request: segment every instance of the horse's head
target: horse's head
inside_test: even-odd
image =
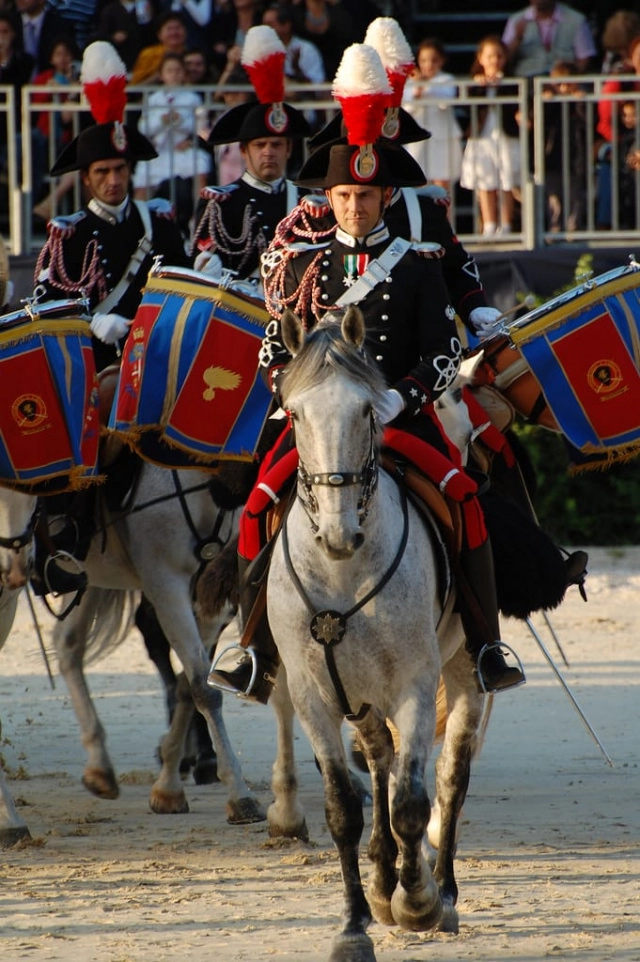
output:
[[[293,425],[299,457],[298,494],[310,518],[315,537],[330,557],[340,559],[349,558],[363,541],[362,521],[366,515],[377,478],[377,433],[374,412],[375,403],[384,387],[380,373],[364,352],[365,327],[361,311],[351,306],[342,317],[329,313],[311,333],[305,332],[299,319],[288,310],[283,316],[281,325],[284,344],[294,357],[282,379],[283,402]]]
[[[21,588],[26,584],[33,565],[34,551],[33,538],[37,515],[36,511],[37,499],[33,496],[6,488],[0,487],[0,582],[2,586],[11,589]]]

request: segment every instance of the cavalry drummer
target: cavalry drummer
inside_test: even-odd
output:
[[[307,165],[324,166],[323,186],[337,222],[336,237],[320,245],[296,243],[272,260],[264,258],[266,305],[275,318],[267,329],[260,357],[262,371],[277,398],[279,378],[291,357],[281,341],[279,316],[286,306],[300,315],[306,328],[312,328],[328,312],[356,303],[363,312],[367,329],[366,344],[389,383],[384,409],[377,412],[379,420],[428,442],[448,456],[452,448],[440,431],[432,404],[455,379],[462,351],[440,265],[442,248],[434,244],[416,244],[391,236],[383,217],[395,187],[425,183],[421,169],[405,150],[375,139],[381,128],[384,111],[377,117],[369,98],[365,116],[348,117],[346,99],[341,100],[351,143],[328,144],[303,167],[299,180],[306,182]],[[460,567],[476,603],[467,608],[463,591],[460,606],[469,649],[475,662],[482,651],[482,685],[490,692],[524,683],[521,668],[508,666],[501,649],[492,555],[479,506],[474,498],[474,530],[467,529]],[[272,685],[278,660],[263,620],[252,640],[252,651],[230,672],[214,664],[209,682],[222,688],[239,689],[265,702]],[[355,45],[346,51],[334,85],[339,88],[340,73],[358,89],[362,84],[361,77],[376,69],[364,45]],[[245,583],[244,620],[255,584]],[[246,691],[256,661],[256,692]]]
[[[82,131],[62,152],[51,170],[52,177],[71,171],[79,171],[88,199],[84,207],[72,215],[55,217],[48,223],[48,236],[35,267],[34,284],[44,289],[49,299],[88,296],[96,366],[99,371],[115,361],[141,299],[142,291],[155,255],[162,255],[166,263],[186,267],[192,265],[169,204],[166,200],[134,201],[131,196],[132,164],[158,156],[153,146],[133,125],[124,124],[126,69],[112,44],[98,41],[86,47],[82,65],[81,80],[96,123]]]
[[[51,170],[52,175],[78,170],[89,197],[84,207],[72,215],[53,218],[49,223],[47,240],[36,264],[34,281],[40,300],[87,296],[89,303],[95,362],[98,372],[116,361],[136,312],[154,255],[162,255],[167,263],[185,267],[192,265],[169,204],[165,200],[133,201],[131,195],[132,164],[157,156],[154,147],[135,127],[123,123],[126,100],[126,68],[110,43],[98,41],[85,48],[80,79],[96,123],[82,131],[63,151]],[[51,556],[47,561],[39,550],[37,567],[47,575],[35,589],[63,593],[80,590],[86,583],[86,575],[63,571]],[[85,523],[92,505],[92,489],[60,497],[66,499],[62,512],[70,514],[69,498],[73,500],[73,515],[80,530],[72,546],[63,539],[48,550],[63,547],[81,556],[80,541],[88,542],[92,532]],[[38,548],[44,548],[40,538]]]
[[[223,187],[207,187],[201,193],[206,204],[198,215],[193,241],[196,268],[217,277],[223,268],[234,272],[240,278],[259,277],[260,255],[265,251],[273,237],[276,225],[298,202],[301,192],[286,176],[287,163],[291,155],[293,139],[306,137],[310,130],[302,112],[284,102],[284,68],[285,48],[273,28],[258,25],[248,31],[242,54],[242,63],[256,91],[259,102],[244,103],[229,109],[215,124],[206,144],[212,149],[217,145],[239,142],[247,169],[241,178]]]

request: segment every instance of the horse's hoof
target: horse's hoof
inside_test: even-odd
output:
[[[153,789],[150,796],[150,807],[153,812],[157,814],[187,814],[189,811],[189,806],[184,792],[169,792]]]
[[[216,783],[220,781],[218,776],[217,761],[215,755],[197,760],[193,770],[194,781],[196,785],[206,785]]]
[[[25,824],[24,826],[17,826],[0,830],[0,849],[7,849],[12,847],[24,840],[30,840],[31,836],[28,828]]]
[[[248,824],[266,820],[266,814],[264,810],[257,800],[249,796],[247,797],[227,802],[226,810],[228,823],[234,825]]]
[[[386,926],[396,926],[396,921],[391,910],[391,900],[373,891],[370,886],[367,891],[367,900],[371,909],[375,921]]]
[[[341,934],[334,940],[329,958],[329,962],[376,962],[373,944],[372,940],[364,932],[357,935],[349,935]]]
[[[82,783],[88,791],[100,798],[113,800],[119,797],[120,791],[113,770],[85,769],[82,779]]]
[[[457,910],[451,898],[446,896],[442,901],[442,914],[437,927],[438,931],[448,934],[457,935],[459,932],[459,918]]]
[[[309,842],[309,834],[306,820],[303,819],[301,823],[295,827],[286,827],[269,822],[268,833],[270,838],[285,838],[298,839],[304,842]]]
[[[398,884],[391,899],[391,911],[396,924],[408,931],[427,931],[438,924],[442,915],[443,907],[438,887],[434,881],[430,881],[427,885],[418,892],[413,894],[409,893]]]

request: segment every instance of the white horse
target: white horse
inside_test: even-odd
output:
[[[293,357],[283,382],[283,402],[292,419],[300,458],[297,494],[274,548],[268,577],[267,602],[269,621],[283,664],[272,699],[279,722],[279,750],[273,773],[274,802],[267,813],[271,834],[305,834],[304,816],[297,797],[291,730],[292,711],[297,713],[318,760],[324,782],[327,822],[340,855],[345,897],[345,924],[332,949],[331,962],[374,962],[373,944],[365,931],[371,919],[413,930],[458,930],[454,857],[456,823],[467,789],[471,759],[482,714],[483,697],[478,693],[451,589],[441,593],[437,539],[390,476],[378,468],[378,434],[373,413],[382,384],[361,352],[365,330],[360,312],[350,308],[340,326],[326,321],[306,337],[296,316],[286,313],[282,322],[284,340]],[[350,782],[340,729],[345,716],[355,723],[372,778],[374,806],[369,855],[374,865],[366,897],[361,883],[358,850],[363,824],[362,806]],[[431,809],[424,773],[434,737],[436,692],[440,673],[445,683],[449,716],[436,778],[439,819],[429,824]],[[398,728],[400,743],[392,786],[389,779],[394,753],[386,717]],[[423,854],[422,841],[428,825],[428,837],[438,851],[433,873]]]
[[[110,513],[104,493],[98,489],[96,516],[98,524],[84,566],[90,586],[79,605],[54,629],[54,640],[60,669],[69,690],[87,754],[82,783],[92,792],[108,799],[120,792],[106,745],[106,737],[89,692],[82,668],[93,623],[100,624],[107,602],[116,590],[121,600],[133,589],[141,589],[155,609],[160,624],[187,677],[195,704],[206,719],[218,759],[218,773],[228,790],[227,811],[230,823],[242,823],[264,819],[264,812],[243,779],[240,764],[231,746],[223,719],[221,694],[206,684],[210,660],[208,647],[218,625],[198,623],[192,601],[192,588],[203,559],[211,557],[235,534],[237,510],[246,496],[246,486],[237,476],[248,469],[246,465],[226,465],[216,474],[197,471],[172,471],[142,462],[133,498],[126,510]],[[157,813],[176,813],[189,811],[179,770],[184,747],[185,725],[176,725],[177,737],[169,731],[161,746],[162,768],[151,790],[150,806]]]
[[[0,649],[2,648],[11,630],[15,615],[20,591],[27,582],[33,562],[33,532],[37,519],[35,498],[6,488],[0,488]],[[29,829],[17,812],[0,764],[0,847],[11,846],[21,839],[29,836]]]

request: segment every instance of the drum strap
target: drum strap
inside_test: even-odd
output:
[[[403,256],[412,247],[412,242],[404,238],[395,238],[379,257],[371,262],[366,270],[351,287],[346,290],[335,302],[335,306],[341,308],[353,304],[357,304],[361,301],[381,282],[385,279]]]
[[[135,278],[144,260],[153,251],[152,238],[152,226],[151,217],[146,203],[139,201],[133,201],[140,215],[143,225],[144,231],[121,279],[105,299],[96,306],[95,312],[108,313],[113,310],[127,291]]]
[[[422,213],[418,196],[415,190],[411,188],[401,188],[400,191],[405,202],[409,223],[409,235],[412,240],[418,242],[421,240],[422,230]]]

